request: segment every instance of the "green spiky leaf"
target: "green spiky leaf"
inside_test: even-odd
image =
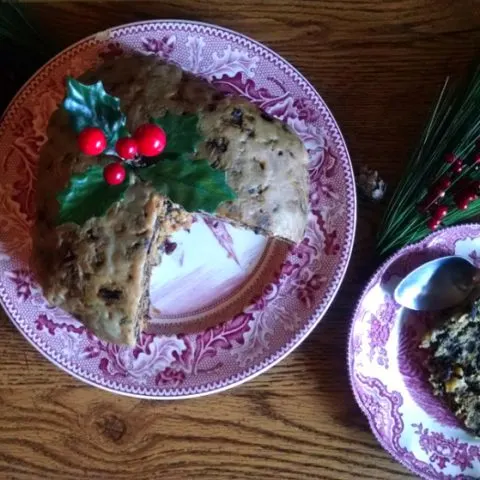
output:
[[[173,159],[166,158],[151,166],[141,170],[139,174],[142,180],[152,183],[156,190],[182,206],[188,211],[201,211],[213,213],[220,203],[235,199],[235,194],[227,183],[225,171],[213,169],[206,160],[191,160],[184,155]]]
[[[198,116],[193,114],[177,115],[167,112],[164,117],[151,119],[151,121],[159,126],[165,131],[167,139],[167,143],[165,148],[161,155],[162,159],[166,157],[171,158],[187,153],[194,153],[198,144],[202,137],[198,129]]]
[[[126,123],[126,117],[122,112],[120,106],[120,99],[107,94],[101,81],[91,85],[86,85],[70,77],[67,80],[67,95],[62,105],[68,113],[74,130],[78,133],[87,127],[97,127],[103,130],[107,139],[107,149],[105,153],[115,154],[114,146],[118,138],[127,134]]]
[[[71,176],[68,186],[56,196],[59,203],[59,212],[57,220],[57,224],[70,223],[75,223],[81,225],[92,217],[99,217],[105,214],[105,213],[113,203],[122,200],[129,185],[129,173],[128,168],[126,179],[122,184],[113,186],[106,183],[103,176],[103,167],[99,165],[90,166],[86,171]]]

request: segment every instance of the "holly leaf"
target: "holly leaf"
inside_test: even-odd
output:
[[[181,155],[185,153],[194,153],[198,144],[202,138],[198,128],[198,116],[193,114],[177,115],[167,112],[164,117],[151,119],[151,122],[159,126],[165,131],[167,140],[166,146],[161,155],[162,158],[168,157],[173,159],[173,155]]]
[[[71,176],[68,186],[56,196],[59,203],[59,211],[57,221],[58,225],[71,222],[80,225],[86,222],[89,218],[102,216],[109,208],[114,203],[123,199],[125,192],[129,185],[129,174],[128,169],[125,181],[119,185],[108,185],[104,179],[103,174],[103,167],[99,165],[93,165],[83,172]]]
[[[139,173],[141,179],[151,183],[157,191],[168,197],[172,201],[181,205],[188,211],[201,211],[213,213],[220,203],[235,199],[235,194],[226,181],[226,175],[224,171],[212,168],[207,160],[192,160],[185,155],[175,158],[166,158],[149,167],[142,169]]]
[[[91,85],[82,84],[82,83],[73,78],[67,77],[67,93],[63,103],[63,108],[68,112],[74,130],[78,133],[87,127],[97,127],[103,130],[107,139],[107,148],[105,153],[111,154],[115,154],[114,146],[119,137],[127,134],[126,121],[126,117],[121,111],[119,98],[107,94],[101,81]]]

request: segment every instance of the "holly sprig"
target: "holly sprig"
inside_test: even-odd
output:
[[[86,85],[69,76],[66,83],[67,85],[67,94],[62,106],[68,113],[72,126],[78,135],[88,127],[95,127],[101,129],[106,138],[107,144],[104,153],[116,155],[115,147],[116,143],[120,137],[129,135],[126,126],[126,117],[121,110],[119,98],[109,95],[105,90],[101,81],[91,85]]]
[[[180,157],[187,153],[196,152],[197,147],[202,139],[198,126],[198,116],[193,114],[175,115],[170,112],[166,112],[164,116],[160,118],[152,118],[150,122],[162,128],[168,139],[168,141],[162,153],[162,157],[175,158]]]
[[[109,185],[106,187],[104,176],[103,167],[99,165],[93,165],[83,172],[72,175],[68,187],[58,194],[57,198],[59,205],[58,224],[69,223],[75,223],[81,225],[87,221],[90,217],[99,217],[105,214],[109,207],[114,203],[122,200],[127,189],[130,183],[131,172],[128,172],[128,176],[126,180],[118,185]]]
[[[105,167],[94,165],[81,172],[73,174],[66,188],[57,195],[59,205],[58,224],[73,223],[81,225],[90,218],[104,215],[111,205],[122,200],[129,185],[139,180],[152,185],[157,191],[190,211],[202,211],[213,213],[222,202],[231,201],[236,197],[226,180],[226,171],[214,169],[207,160],[195,159],[197,145],[203,140],[198,125],[198,116],[193,114],[177,115],[167,112],[162,118],[152,118],[149,124],[141,125],[131,137],[127,129],[127,120],[121,109],[119,99],[108,94],[100,81],[90,86],[83,84],[70,77],[67,81],[67,94],[63,104],[78,135],[79,145],[85,154],[113,154],[121,158],[121,162],[111,163]],[[152,156],[149,162],[142,162],[141,156]]]
[[[192,160],[183,156],[178,158],[166,158],[147,168],[138,173],[141,179],[154,185],[156,190],[182,206],[188,211],[202,210],[206,212],[214,212],[220,202],[233,200],[236,196],[225,181],[225,172],[213,169],[206,160]]]

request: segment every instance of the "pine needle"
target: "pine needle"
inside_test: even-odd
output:
[[[0,2],[0,60],[2,68],[2,88],[0,92],[0,114],[16,92],[30,76],[56,52],[35,28],[24,13],[26,7],[14,1],[8,0]]]
[[[451,206],[449,212],[442,223],[446,226],[468,221],[480,214],[480,200],[473,201],[467,210],[458,210],[451,199],[451,194],[455,187],[455,183],[462,178],[468,177],[474,180],[480,179],[480,172],[475,169],[473,159],[480,134],[480,65],[475,65],[461,84],[452,85],[447,77],[416,150],[409,161],[405,173],[396,189],[388,207],[379,231],[377,246],[380,255],[386,255],[403,246],[420,240],[431,232],[427,226],[428,216],[424,213],[419,212],[417,206],[420,200],[424,198],[431,186],[450,170],[450,165],[445,162],[445,155],[450,152],[464,161],[465,167],[461,174],[451,178],[452,184],[446,192]]]
[[[11,46],[24,48],[26,50],[35,52],[44,57],[53,53],[45,40],[33,26],[26,16],[21,5],[17,2],[8,0],[0,3],[0,44],[8,44]]]

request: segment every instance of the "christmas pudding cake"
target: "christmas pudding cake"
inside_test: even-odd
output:
[[[454,414],[470,432],[480,438],[480,377],[478,373],[480,368],[480,348],[478,340],[480,332],[480,298],[470,304],[456,308],[443,319],[438,326],[427,332],[420,346],[428,351],[426,366],[429,373],[429,381],[433,389],[434,394],[444,399]]]
[[[194,212],[216,216],[236,226],[295,243],[302,239],[306,227],[308,210],[308,155],[301,141],[289,127],[240,97],[225,96],[205,81],[153,56],[130,56],[108,61],[95,70],[86,73],[78,80],[68,78],[66,97],[61,107],[53,114],[47,131],[49,140],[41,152],[37,188],[37,218],[34,243],[34,264],[47,300],[78,318],[98,337],[119,344],[133,344],[148,318],[150,274],[153,266],[159,263],[165,240],[177,230],[189,228]]]

